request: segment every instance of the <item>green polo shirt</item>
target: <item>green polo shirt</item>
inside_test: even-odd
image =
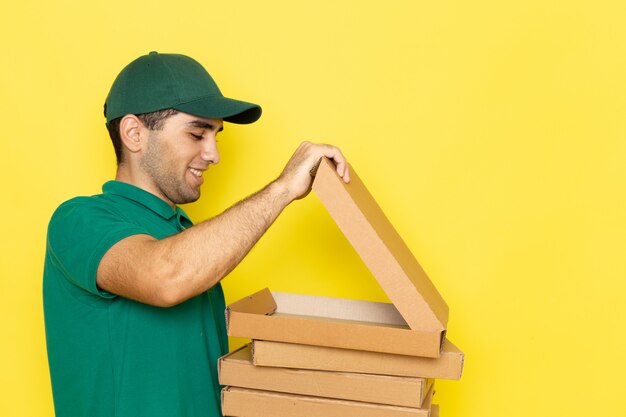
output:
[[[44,312],[48,355],[56,416],[61,417],[193,417],[208,417],[221,416],[217,359],[228,351],[224,315],[225,305],[222,289],[219,284],[208,291],[171,308],[154,307],[108,293],[97,287],[96,272],[103,255],[118,241],[135,234],[147,234],[161,240],[193,225],[181,208],[174,209],[154,195],[134,186],[112,180],[104,185],[102,194],[89,197],[78,197],[65,202],[55,211],[49,224],[43,283]]]

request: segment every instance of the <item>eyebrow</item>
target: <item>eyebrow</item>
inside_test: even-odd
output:
[[[215,126],[212,124],[204,121],[198,120],[194,120],[187,123],[187,126],[205,129],[210,129],[210,130],[214,129]],[[218,133],[219,132],[223,131],[223,125],[218,129]]]

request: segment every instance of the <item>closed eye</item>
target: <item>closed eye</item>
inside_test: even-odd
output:
[[[203,136],[202,135],[198,135],[191,133],[190,134],[194,139],[198,140],[202,140],[203,138]]]

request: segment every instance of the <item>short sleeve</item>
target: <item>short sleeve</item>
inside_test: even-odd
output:
[[[71,200],[61,205],[54,213],[48,227],[47,250],[53,264],[67,280],[90,293],[106,298],[112,298],[116,296],[97,287],[96,280],[97,269],[102,258],[111,247],[121,240],[132,235],[149,233],[143,228],[126,220],[114,210],[93,197],[84,197]]]

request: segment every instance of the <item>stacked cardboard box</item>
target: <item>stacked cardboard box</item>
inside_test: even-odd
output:
[[[220,360],[220,381],[225,387],[222,394],[223,415],[240,417],[355,416],[433,416],[438,414],[438,407],[431,404],[435,378],[460,379],[463,363],[463,353],[445,338],[449,307],[351,167],[351,184],[345,184],[336,174],[332,162],[323,159],[313,185],[314,191],[394,304],[270,292],[267,288],[228,306],[226,316],[229,335],[254,339],[253,344],[231,353]]]

